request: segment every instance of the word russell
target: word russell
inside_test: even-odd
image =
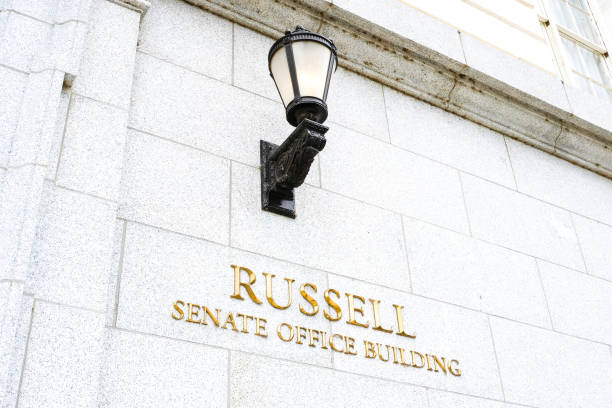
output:
[[[239,313],[227,312],[223,321],[220,309],[210,308],[204,305],[176,300],[173,306],[172,319],[199,324],[208,325],[208,318],[217,327],[248,334],[249,321],[253,323],[255,328],[253,334],[264,338],[268,337],[265,318]],[[454,376],[461,376],[461,371],[458,367],[459,361],[396,346],[363,340],[365,358],[376,359],[408,367],[421,368],[427,367],[428,371],[448,373]],[[370,298],[366,299],[356,294],[344,293],[346,300],[347,324],[412,339],[416,339],[416,333],[405,329],[403,314],[404,306],[393,304],[395,326],[383,327],[380,309],[380,300]],[[324,331],[283,323],[277,326],[277,335],[282,341],[322,348],[349,355],[357,355],[354,338],[337,333],[328,334]],[[232,265],[234,280],[232,299],[244,301],[246,296],[254,303],[262,305],[262,296],[258,297],[254,288],[256,276],[252,270],[242,266]],[[321,306],[314,296],[318,293],[317,285],[307,282],[300,285],[299,292],[304,301],[299,304],[299,311],[306,316],[316,316],[321,310]],[[324,305],[322,312],[326,319],[333,322],[341,320],[344,314],[340,305],[342,297],[338,290],[330,288],[323,292]],[[287,284],[287,299],[280,305],[273,294],[273,279],[276,275],[263,272],[266,287],[265,298],[272,307],[282,310],[288,309],[293,303],[293,289],[294,279],[284,278]]]

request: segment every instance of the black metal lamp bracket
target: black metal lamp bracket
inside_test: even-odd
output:
[[[294,188],[298,187],[303,184],[315,156],[324,148],[326,141],[324,135],[328,131],[327,127],[309,119],[303,119],[285,141],[279,146],[262,140],[260,141],[261,193],[262,209],[268,211],[293,218],[295,218],[295,205]]]

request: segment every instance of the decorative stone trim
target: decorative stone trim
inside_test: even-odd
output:
[[[143,15],[145,14],[151,5],[150,1],[146,0],[108,0],[117,4],[131,9],[139,12]]]
[[[184,0],[190,3],[268,36],[277,38],[287,29],[298,24],[333,39],[338,48],[340,65],[400,91],[557,156],[612,179],[612,121],[600,121],[596,124],[570,111],[555,105],[483,73],[459,61],[357,16],[325,0],[288,0],[266,1],[238,0]]]

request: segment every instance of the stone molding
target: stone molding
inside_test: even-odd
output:
[[[151,4],[150,1],[146,0],[108,0],[117,4],[131,9],[141,13],[143,15],[145,15]]]
[[[340,65],[395,89],[557,156],[608,178],[612,178],[612,110],[608,116],[605,103],[593,97],[585,109],[584,99],[571,99],[575,89],[566,87],[555,77],[537,77],[537,81],[544,81],[541,87],[548,88],[548,82],[560,88],[562,102],[546,100],[537,92],[530,92],[530,83],[511,84],[482,72],[466,63],[465,57],[456,59],[358,16],[325,0],[281,0],[273,1],[257,0],[183,0],[273,38],[280,36],[285,30],[298,24],[332,38],[338,47]],[[500,52],[488,46],[484,58],[497,59]],[[513,65],[528,72],[535,68],[517,59]],[[591,114],[591,105],[599,110]],[[411,30],[420,30],[418,26],[412,26]],[[463,34],[456,32],[458,38]]]

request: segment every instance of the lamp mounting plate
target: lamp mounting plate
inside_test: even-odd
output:
[[[295,201],[293,189],[285,189],[278,191],[271,190],[271,163],[269,159],[271,152],[278,148],[278,145],[262,140],[260,142],[261,182],[261,191],[262,209],[268,211],[295,219]]]

